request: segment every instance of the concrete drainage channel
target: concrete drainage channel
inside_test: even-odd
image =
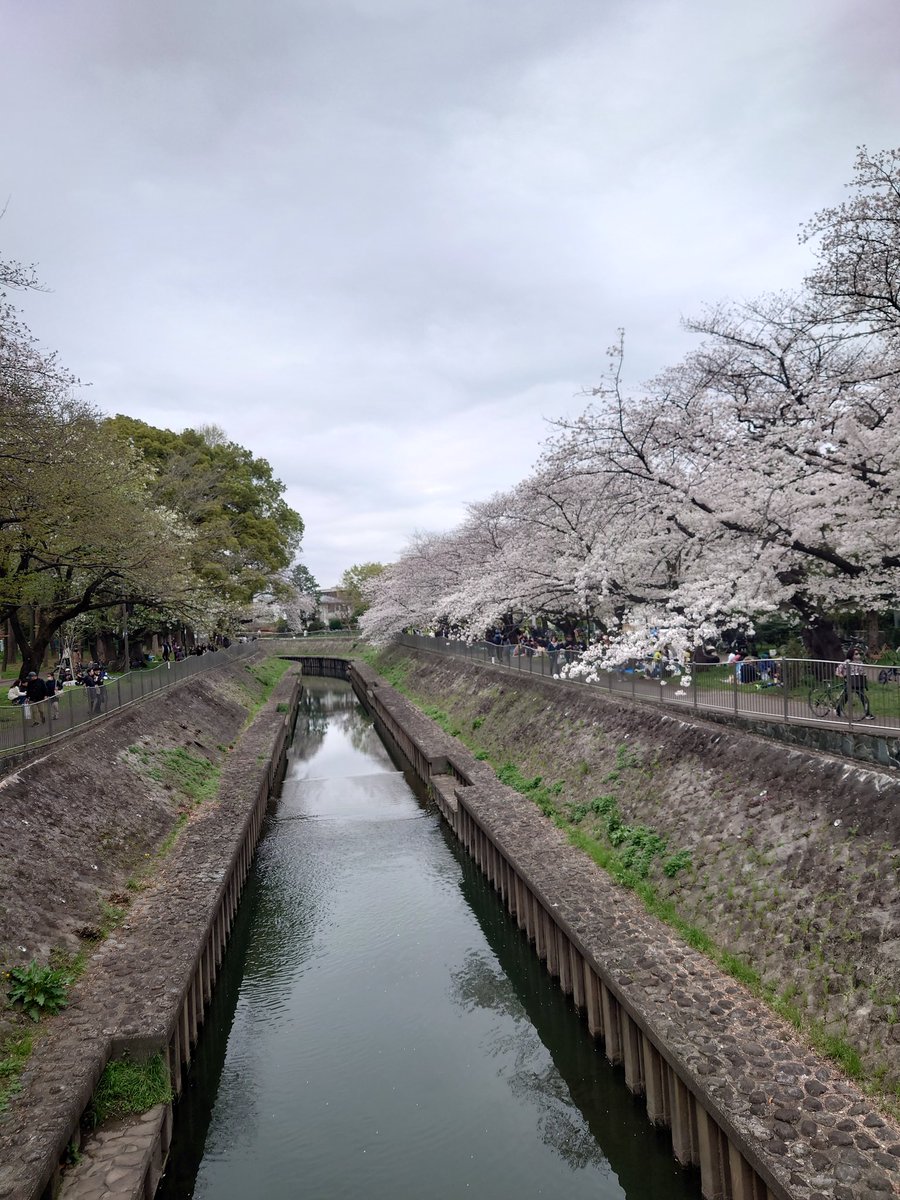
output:
[[[699,1169],[702,1194],[709,1200],[864,1200],[900,1193],[900,1130],[877,1111],[868,1098],[797,1038],[792,1030],[746,991],[645,912],[638,898],[616,886],[540,814],[532,802],[499,783],[492,770],[444,733],[364,664],[352,663],[347,673],[356,691],[431,790],[447,822],[486,875],[550,972],[584,1017],[612,1063],[622,1065],[626,1087],[645,1098],[649,1120],[670,1130],[675,1159]]]
[[[432,791],[444,817],[498,892],[550,972],[580,1011],[611,1062],[622,1065],[626,1087],[645,1097],[650,1121],[670,1128],[675,1159],[699,1168],[702,1194],[710,1200],[861,1200],[898,1193],[900,1130],[882,1117],[863,1094],[792,1036],[792,1031],[744,990],[646,914],[637,899],[612,883],[524,798],[499,783],[492,772],[360,662],[297,656],[307,674],[348,678],[360,698]],[[193,864],[195,886],[169,892],[157,920],[156,944],[167,966],[144,961],[143,978],[169,980],[129,1006],[127,1025],[107,1030],[106,1057],[88,1064],[75,1126],[106,1059],[126,1051],[137,1057],[163,1050],[175,1093],[179,1094],[216,977],[271,793],[277,782],[297,709],[299,684],[286,678],[279,687],[289,711],[252,728],[242,749],[242,785],[234,787],[234,808],[223,814],[221,844],[203,848]],[[170,1105],[101,1131],[83,1147],[80,1163],[66,1172],[61,1195],[67,1200],[154,1196],[172,1134]],[[57,1134],[53,1160],[39,1187],[0,1176],[0,1199],[45,1200],[57,1193],[57,1164],[67,1143]],[[148,956],[145,943],[131,948],[131,954]]]

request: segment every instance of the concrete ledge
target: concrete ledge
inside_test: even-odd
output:
[[[106,940],[74,994],[69,1008],[57,1017],[37,1044],[22,1079],[23,1088],[0,1127],[0,1196],[4,1200],[40,1200],[55,1194],[60,1182],[60,1162],[68,1146],[80,1142],[79,1123],[107,1061],[115,1055],[143,1058],[159,1050],[166,1055],[173,1087],[178,1094],[195,1043],[260,831],[266,806],[282,763],[300,693],[300,679],[294,673],[281,680],[227,762],[222,775],[218,802],[200,811],[182,833],[153,886],[130,910],[127,922]],[[71,1183],[66,1196],[81,1196]],[[277,713],[277,702],[285,703],[287,713]]]
[[[162,1175],[165,1161],[171,1141],[172,1111],[169,1105],[159,1105],[142,1115],[108,1124],[87,1142],[78,1162],[66,1173],[59,1194],[60,1200],[123,1200],[152,1200]]]
[[[623,1065],[627,1087],[646,1096],[650,1119],[671,1129],[675,1158],[700,1168],[702,1193],[711,1200],[774,1197],[784,1200],[859,1200],[900,1193],[900,1127],[884,1118],[861,1091],[808,1049],[789,1026],[647,912],[632,894],[616,886],[526,799],[497,782],[495,775],[363,664],[354,664],[350,673],[357,691],[394,737],[422,779],[431,785],[441,810],[575,1005],[584,1013],[592,1033],[602,1038],[607,1058]],[[446,779],[434,779],[438,763],[447,763],[456,782],[450,804]],[[835,785],[860,772],[843,764],[834,764]],[[885,785],[870,777],[873,789]]]

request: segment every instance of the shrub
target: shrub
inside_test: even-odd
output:
[[[674,877],[682,870],[688,868],[692,865],[692,859],[690,850],[680,850],[669,858],[664,864],[663,869],[665,875],[670,878]]]

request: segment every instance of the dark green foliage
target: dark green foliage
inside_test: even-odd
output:
[[[690,850],[680,850],[666,860],[663,866],[663,871],[666,876],[673,879],[680,871],[691,867],[692,863],[692,858]]]
[[[39,1021],[42,1016],[56,1013],[66,1006],[72,978],[68,972],[47,965],[41,966],[33,959],[27,966],[11,968],[9,975],[8,1000],[14,1006],[20,1006],[34,1022]]]
[[[277,576],[291,563],[303,532],[302,518],[283,501],[284,486],[273,474],[270,464],[231,440],[214,426],[177,432],[153,427],[135,418],[119,415],[106,421],[107,428],[136,448],[153,470],[152,499],[183,517],[193,530],[192,565],[204,582],[237,603],[248,603],[256,593],[276,587]]]
[[[617,858],[623,870],[639,879],[646,878],[654,859],[662,855],[667,847],[666,839],[644,825],[630,826],[623,822],[614,796],[606,795],[574,807],[570,816],[572,823],[579,824],[589,815],[596,816],[610,844],[617,853]]]
[[[508,762],[497,770],[497,777],[503,783],[533,800],[542,812],[548,817],[557,818],[559,814],[554,798],[562,792],[564,785],[561,780],[551,785],[544,785],[541,776],[536,776],[530,779],[524,776],[515,764]]]

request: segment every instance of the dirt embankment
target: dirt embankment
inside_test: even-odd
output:
[[[123,712],[62,743],[0,782],[0,936],[0,969],[61,955],[72,956],[99,940],[107,929],[117,923],[144,879],[151,876],[167,837],[216,792],[221,765],[264,691],[259,661],[243,661],[197,676],[170,691]]]
[[[735,970],[754,972],[786,1012],[791,1007],[826,1034],[861,1054],[867,1076],[892,1089],[900,1082],[900,784],[896,773],[865,769],[709,723],[673,719],[653,708],[616,702],[582,686],[559,686],[396,648],[381,657],[377,666],[422,706],[432,706],[471,748],[498,767],[513,762],[525,778],[543,777],[534,798],[577,820],[576,830],[610,847],[624,826],[629,833],[618,849],[634,846],[635,860],[660,900],[671,900],[680,918],[735,956]]]

